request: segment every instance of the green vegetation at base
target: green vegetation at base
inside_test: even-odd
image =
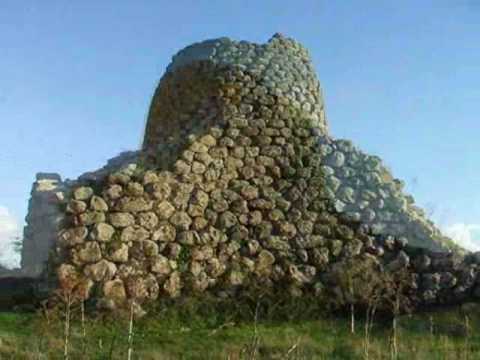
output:
[[[303,301],[299,300],[290,304],[253,304],[232,307],[218,302],[204,303],[193,301],[173,304],[169,302],[150,309],[148,315],[133,322],[133,359],[366,359],[363,320],[358,320],[355,334],[351,334],[348,316],[320,315],[319,311]],[[479,359],[480,353],[480,305],[467,304],[463,306],[400,317],[398,323],[398,359]],[[0,314],[0,359],[64,359],[64,336],[65,324],[62,312],[23,313],[5,312]],[[129,323],[129,315],[114,317],[87,317],[82,325],[80,308],[73,308],[69,339],[69,359],[127,359]],[[369,344],[368,359],[391,359],[390,339],[391,323],[389,319],[378,319],[374,322]]]

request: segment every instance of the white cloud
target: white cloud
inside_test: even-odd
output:
[[[480,251],[480,224],[471,224],[458,223],[443,227],[444,234],[450,237],[458,244],[468,250],[475,251]]]
[[[11,268],[15,267],[19,265],[19,255],[14,250],[14,245],[13,243],[20,234],[19,226],[16,220],[10,213],[6,207],[0,205],[0,265],[2,265]]]

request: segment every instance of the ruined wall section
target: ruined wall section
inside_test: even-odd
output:
[[[412,197],[403,193],[403,183],[392,176],[378,157],[365,154],[345,140],[336,140],[329,137],[322,93],[307,50],[294,41],[277,34],[264,45],[243,41],[237,42],[224,38],[203,41],[187,47],[174,56],[154,95],[151,106],[145,134],[144,149],[152,163],[165,170],[170,170],[188,141],[204,134],[212,126],[225,127],[229,120],[237,116],[249,118],[278,119],[297,126],[302,122],[315,131],[322,144],[318,149],[321,155],[328,158],[323,170],[326,178],[326,188],[334,201],[336,211],[371,227],[374,233],[408,237],[414,245],[440,250],[452,242],[442,234],[415,203]],[[276,145],[284,146],[286,140],[278,139]],[[258,136],[258,132],[251,132],[248,136]]]
[[[451,252],[437,252],[408,245],[410,238],[393,236],[387,233],[373,234],[369,225],[336,211],[336,197],[332,198],[326,185],[325,166],[332,165],[330,156],[322,156],[319,150],[329,140],[318,136],[311,128],[293,125],[286,131],[286,123],[257,119],[235,118],[223,129],[214,127],[201,137],[190,142],[175,163],[172,171],[146,170],[134,164],[111,174],[97,187],[81,186],[74,188],[66,206],[70,224],[61,232],[57,246],[58,276],[60,283],[87,298],[94,299],[100,308],[117,309],[133,302],[138,310],[142,304],[164,297],[209,293],[219,297],[243,296],[256,291],[276,291],[291,296],[315,295],[336,286],[328,282],[328,273],[345,260],[353,258],[371,258],[387,271],[409,270],[413,275],[412,288],[417,289],[418,301],[423,304],[452,303],[480,295],[477,276],[480,260],[474,256],[464,256]],[[274,139],[288,137],[286,146],[262,145],[273,131]],[[254,128],[259,129],[261,136],[250,138],[244,135]]]
[[[64,192],[66,187],[59,174],[38,173],[32,189],[24,231],[23,243],[21,257],[21,265],[23,276],[37,277],[45,272],[48,260],[51,252],[55,247],[58,232],[62,225],[65,215],[59,205],[64,199]]]
[[[362,230],[357,231],[328,211],[330,204],[322,192],[322,158],[315,155],[318,137],[306,122],[284,121],[278,118],[266,119],[237,117],[231,119],[224,128],[212,127],[203,136],[190,141],[186,149],[180,153],[172,171],[157,171],[138,168],[112,173],[100,187],[77,187],[67,205],[70,223],[61,233],[58,244],[59,276],[61,284],[72,284],[83,293],[98,299],[103,306],[115,308],[132,299],[138,304],[164,296],[175,297],[180,295],[207,292],[222,296],[251,291],[256,288],[284,288],[293,294],[301,294],[321,285],[319,276],[335,259],[358,255],[374,241]]]
[[[324,275],[345,259],[369,257],[391,271],[408,269],[417,275],[414,284],[422,301],[443,302],[457,292],[471,297],[476,291],[478,259],[462,257],[454,261],[451,253],[436,253],[432,251],[446,248],[446,239],[402,189],[402,182],[394,178],[378,157],[363,153],[346,140],[334,140],[328,133],[320,87],[306,50],[292,40],[276,34],[266,45],[218,39],[192,45],[176,55],[159,85],[152,101],[142,152],[127,154],[97,171],[85,174],[74,181],[48,180],[45,186],[53,195],[58,184],[65,187],[64,200],[57,204],[64,219],[56,241],[51,240],[55,229],[51,228],[45,236],[35,235],[36,224],[42,222],[43,211],[32,198],[29,228],[26,232],[25,267],[33,266],[32,255],[39,246],[49,245],[54,252],[50,260],[61,289],[70,291],[103,307],[114,309],[133,302],[137,305],[163,297],[208,293],[222,297],[269,289],[296,296],[317,293],[329,285]]]
[[[10,273],[11,276],[39,277],[46,275],[50,255],[55,248],[59,231],[65,226],[64,222],[66,217],[64,204],[74,188],[83,184],[90,184],[101,183],[110,173],[138,160],[138,152],[130,151],[121,154],[109,160],[105,166],[100,169],[83,174],[75,180],[63,180],[59,174],[49,173],[37,173],[36,181],[33,185],[23,235],[21,258],[21,273]]]

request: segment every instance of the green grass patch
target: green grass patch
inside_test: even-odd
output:
[[[239,305],[233,307],[217,302],[186,301],[181,303],[164,302],[149,310],[148,315],[133,322],[133,359],[365,359],[364,348],[363,320],[357,320],[355,334],[350,334],[348,318],[307,310],[302,314],[299,306],[292,308],[289,315],[285,314],[286,308],[280,306],[274,311],[268,307]],[[398,333],[399,359],[480,359],[480,305],[470,305],[466,308],[439,309],[433,312],[400,317]],[[0,359],[64,359],[64,319],[61,311],[47,313],[20,313],[12,312],[0,313]],[[127,314],[115,316],[87,316],[83,327],[78,307],[72,311],[69,345],[70,359],[127,359],[129,320]],[[390,320],[376,320],[373,326],[369,349],[369,359],[390,359]]]

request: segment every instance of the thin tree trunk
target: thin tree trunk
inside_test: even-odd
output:
[[[396,315],[393,316],[392,325],[392,351],[393,359],[397,359],[398,354],[397,339],[397,320]]]
[[[366,317],[364,331],[364,358],[367,360],[369,359],[369,330],[370,314],[371,310],[370,307],[367,307],[366,313]]]
[[[83,300],[80,305],[81,305],[81,317],[82,335],[82,356],[85,357],[86,343],[86,333],[85,314],[85,304]]]
[[[134,313],[133,300],[130,306],[130,317],[129,324],[128,343],[128,348],[127,359],[130,360],[132,359],[133,349],[133,325]]]
[[[370,334],[371,334],[374,319],[376,311],[376,306],[375,304],[370,306],[367,309],[366,317],[365,330],[365,359],[369,359]]]
[[[259,306],[260,304],[259,300],[257,300],[255,311],[254,320],[254,335],[251,347],[251,353],[249,358],[253,360],[257,358],[257,353],[259,344],[258,327],[257,325],[258,323]]]
[[[70,293],[69,292],[66,296],[65,311],[64,332],[64,360],[68,360],[69,358],[69,343],[70,327],[71,297]]]
[[[469,342],[470,332],[470,325],[469,318],[467,314],[466,313],[464,317],[465,325],[465,359],[468,359],[470,354]]]
[[[353,301],[350,305],[351,321],[351,333],[354,334],[355,332],[355,312],[354,305]]]
[[[434,322],[433,317],[431,314],[429,317],[429,328],[431,337],[433,338],[434,332]]]
[[[465,329],[466,337],[468,338],[470,335],[470,324],[468,315],[465,314],[464,318],[465,324]]]
[[[374,305],[371,311],[370,318],[369,330],[369,334],[371,333],[373,325],[373,320],[375,316],[377,307],[377,305]]]

